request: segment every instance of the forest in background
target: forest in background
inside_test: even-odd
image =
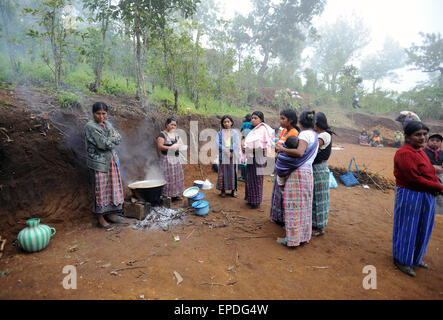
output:
[[[386,39],[383,49],[362,61],[359,68],[350,62],[368,45],[369,31],[357,17],[351,18],[340,17],[334,22],[314,28],[312,20],[323,12],[326,0],[284,0],[278,1],[252,0],[253,10],[247,15],[236,14],[232,20],[222,20],[215,0],[3,0],[0,3],[0,85],[11,88],[18,84],[25,84],[57,95],[60,105],[67,108],[80,104],[79,94],[129,95],[137,98],[145,112],[171,110],[176,113],[227,114],[242,116],[258,103],[263,88],[274,88],[272,108],[279,109],[290,107],[298,110],[323,106],[351,106],[354,87],[358,90],[363,111],[374,113],[388,113],[406,110],[415,112],[424,118],[443,119],[443,40],[440,34],[421,34],[422,43],[402,49],[394,39]],[[407,65],[430,74],[429,81],[409,91],[400,93],[383,89],[376,85],[384,79],[395,79],[395,70]],[[301,53],[307,48],[313,48],[308,69]],[[363,79],[373,82],[372,90],[364,90]]]

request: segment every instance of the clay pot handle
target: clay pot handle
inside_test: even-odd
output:
[[[56,229],[54,228],[50,228],[51,232],[52,231],[54,232],[50,234],[50,237],[54,236],[56,233]]]

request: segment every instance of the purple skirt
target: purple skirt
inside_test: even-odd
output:
[[[263,183],[264,175],[257,175],[257,169],[265,166],[263,165],[259,165],[256,161],[255,156],[253,159],[253,163],[251,164],[248,163],[246,167],[245,190],[245,199],[249,204],[253,205],[257,205],[261,204],[262,200],[263,188]]]
[[[183,193],[184,189],[184,174],[182,165],[178,157],[173,156],[169,157],[166,155],[160,154],[160,166],[164,177],[167,183],[163,188],[162,193],[164,196],[173,197],[178,197]]]

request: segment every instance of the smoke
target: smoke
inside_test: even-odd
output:
[[[163,179],[159,162],[159,156],[156,145],[156,139],[158,130],[151,119],[144,119],[131,128],[127,128],[126,133],[122,130],[118,130],[122,137],[122,142],[116,148],[120,161],[122,178],[125,185],[127,185],[135,181],[154,179]],[[120,123],[121,126],[125,126],[125,123]]]

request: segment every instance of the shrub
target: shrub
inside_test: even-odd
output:
[[[64,91],[59,92],[59,93],[57,98],[59,103],[62,108],[82,108],[81,103],[81,102],[78,97],[78,96],[72,93]]]

